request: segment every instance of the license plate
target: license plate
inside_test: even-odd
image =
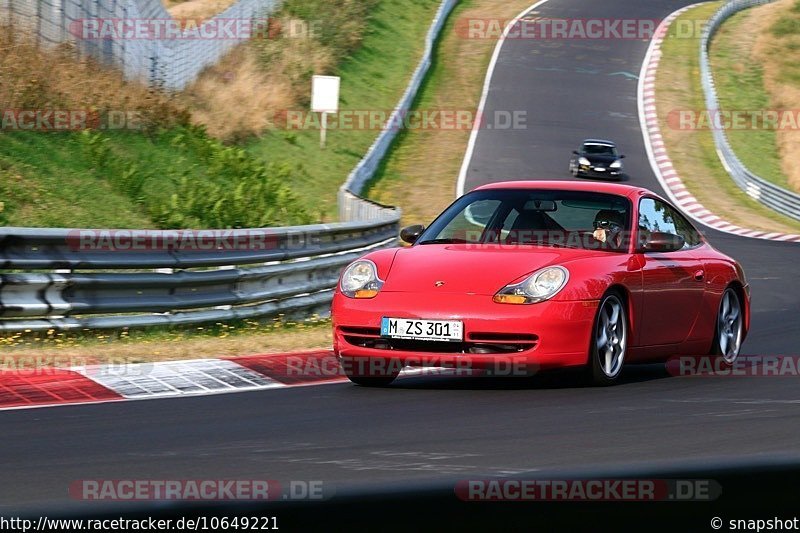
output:
[[[384,317],[381,323],[381,336],[391,338],[451,342],[459,342],[463,340],[463,323],[459,321],[427,320],[392,318]]]
[[[602,167],[595,167],[594,170],[600,172],[604,172],[606,169]]]

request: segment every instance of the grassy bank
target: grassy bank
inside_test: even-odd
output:
[[[758,111],[771,109],[771,100],[764,83],[764,70],[762,61],[755,53],[755,43],[759,35],[767,30],[764,17],[754,8],[737,13],[724,23],[711,43],[710,56],[721,111],[735,112],[748,119]],[[730,128],[726,132],[732,148],[744,164],[757,175],[785,188],[789,186],[786,177],[782,172],[776,130],[765,128]]]
[[[311,74],[336,74],[342,76],[342,109],[392,110],[422,54],[423,42],[440,0],[286,0],[277,16],[286,32],[242,46],[182,94],[161,94],[134,83],[126,83],[119,73],[90,62],[77,62],[68,50],[45,53],[5,33],[0,39],[0,109],[87,110],[94,116],[107,117],[119,112],[135,117],[133,128],[67,132],[16,131],[7,126],[0,131],[0,224],[22,226],[177,228],[242,227],[291,225],[336,220],[335,192],[378,134],[376,129],[330,131],[328,149],[319,149],[317,129],[287,130],[262,117],[280,116],[287,109],[307,110]],[[294,34],[285,28],[296,28],[295,21],[305,22],[308,33]],[[236,63],[244,56],[250,63]]]
[[[456,181],[470,134],[469,129],[419,129],[403,130],[386,161],[368,190],[369,197],[383,203],[402,206],[405,223],[428,223],[455,198]],[[465,0],[458,5],[448,21],[441,39],[436,48],[432,69],[415,105],[417,110],[463,110],[472,113],[477,109],[488,65],[497,43],[495,39],[466,39],[462,31],[456,31],[459,21],[489,19],[508,20],[516,16],[521,10],[530,5],[530,1]]]
[[[657,108],[662,131],[667,150],[677,171],[690,191],[704,206],[724,219],[745,227],[767,231],[789,232],[794,233],[800,231],[800,223],[778,214],[754,201],[737,187],[719,161],[710,129],[681,129],[674,126],[674,114],[680,110],[690,110],[698,112],[704,109],[704,100],[699,74],[699,34],[690,38],[680,32],[670,32],[664,42],[656,83]],[[722,2],[713,2],[688,10],[673,24],[684,24],[678,27],[695,27],[707,20],[720,6]]]
[[[761,62],[763,70],[764,86],[769,98],[770,108],[789,110],[797,119],[797,111],[800,107],[800,63],[797,58],[800,47],[800,0],[781,0],[759,8],[755,15],[764,21],[765,30],[758,33],[753,52],[754,57]],[[790,123],[790,127],[778,129],[776,140],[781,160],[781,170],[791,188],[800,192],[800,167],[795,163],[800,155],[800,127],[795,120]]]
[[[381,0],[370,13],[370,22],[359,48],[340,63],[339,67],[331,72],[342,77],[340,111],[371,110],[388,115],[399,100],[422,54],[424,37],[440,4],[440,0]],[[307,191],[303,205],[327,221],[336,219],[336,192],[348,174],[353,169],[377,136],[380,123],[376,123],[377,128],[367,127],[344,127],[329,130],[327,146],[324,150],[319,148],[319,131],[312,116],[307,126],[285,129],[279,125],[268,133],[248,143],[248,152],[259,158],[278,157],[287,161],[293,170],[286,183],[294,190]],[[306,102],[298,102],[290,109],[305,113],[308,108]],[[310,83],[305,89],[310,95]]]
[[[0,29],[0,108],[3,112],[0,134],[0,224],[16,226],[154,228],[201,228],[301,224],[313,221],[284,182],[288,167],[274,161],[257,159],[239,148],[225,145],[206,134],[202,128],[191,125],[191,112],[177,95],[166,94],[124,80],[121,73],[91,61],[78,61],[68,47],[43,51],[7,29]],[[61,112],[72,119],[72,127],[58,126],[54,117]],[[36,118],[27,118],[20,110]]]

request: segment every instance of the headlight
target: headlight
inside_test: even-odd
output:
[[[534,273],[521,282],[504,287],[493,297],[493,301],[497,303],[518,304],[532,304],[547,300],[556,295],[567,283],[569,276],[568,269],[559,266],[545,268]]]
[[[617,160],[612,163],[611,162],[610,168],[618,169],[623,167],[622,162],[621,160]]]
[[[346,268],[342,276],[340,284],[340,288],[343,294],[352,298],[374,298],[378,293],[384,282],[379,279],[376,266],[372,261],[366,260],[357,260]]]
[[[588,159],[584,157],[580,157],[577,162],[581,165],[588,166],[591,164],[589,160]]]

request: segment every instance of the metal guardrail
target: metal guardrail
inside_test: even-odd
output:
[[[133,38],[83,39],[80,31],[82,20],[120,21],[163,21],[172,19],[160,0],[0,0],[0,25],[10,25],[35,37],[40,44],[46,46],[66,42],[73,42],[78,53],[118,67],[131,79],[147,80],[151,85],[180,90],[193,81],[205,67],[217,63],[230,49],[244,41],[238,38],[200,39],[139,39]],[[211,28],[218,22],[226,19],[249,20],[265,17],[279,5],[279,0],[240,0],[223,12],[201,25],[199,32],[203,36],[203,28]]]
[[[784,215],[800,220],[800,195],[783,188],[760,177],[749,170],[736,155],[729,143],[723,128],[714,127],[712,131],[717,153],[721,162],[737,186],[752,198],[766,206]],[[709,58],[709,47],[711,40],[724,21],[737,12],[751,7],[770,3],[775,0],[732,0],[720,8],[709,20],[701,37],[700,68],[706,108],[711,114],[720,108]]]
[[[0,268],[12,272],[0,274],[0,332],[95,329],[188,324],[293,314],[326,316],[341,268],[370,250],[395,245],[398,231],[399,213],[384,209],[379,220],[283,228],[225,231],[217,242],[258,242],[259,248],[235,250],[170,248],[163,243],[176,242],[177,231],[143,231],[93,232],[88,230],[5,228],[0,230]],[[156,250],[82,247],[81,235],[113,235],[138,236],[142,243],[160,243]],[[210,230],[191,233],[201,243],[204,233],[209,240],[217,233]]]
[[[367,184],[372,178],[387,154],[393,142],[401,130],[394,127],[384,128],[342,186],[339,193],[339,210],[340,220],[354,220],[353,216],[357,216],[365,209],[369,210],[370,206],[357,206],[358,201],[354,199],[361,195]],[[450,13],[457,4],[459,0],[443,0],[426,37],[425,48],[422,58],[403,95],[388,120],[386,124],[400,124],[404,122],[400,119],[409,112],[432,63],[433,48]]]

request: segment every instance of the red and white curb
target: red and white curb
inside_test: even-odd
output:
[[[303,352],[257,355],[230,358],[122,364],[107,364],[65,369],[43,368],[38,370],[0,371],[0,411],[74,404],[88,404],[118,401],[183,397],[253,391],[346,382],[338,361],[330,349]],[[401,371],[401,378],[427,373],[447,374],[449,369],[436,368],[412,369],[408,368]]]
[[[652,169],[670,199],[688,215],[699,222],[720,231],[746,237],[789,242],[800,242],[800,235],[760,231],[741,227],[724,220],[707,209],[689,192],[676,171],[666,150],[660,128],[656,106],[655,87],[657,70],[662,55],[661,46],[671,23],[684,12],[702,4],[694,4],[677,10],[662,21],[657,29],[648,49],[639,78],[638,93],[638,103],[641,127],[645,145]]]
[[[14,371],[0,371],[0,410],[158,398],[182,397],[273,389],[305,385],[315,385],[346,381],[338,370],[338,362],[330,349],[308,352],[285,354],[271,354],[232,358],[121,364],[107,364],[65,369],[44,368],[36,370]]]

